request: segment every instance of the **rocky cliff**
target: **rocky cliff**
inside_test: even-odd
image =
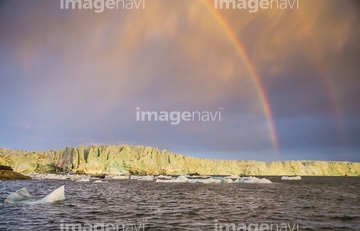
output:
[[[0,180],[23,180],[32,179],[28,176],[26,176],[16,172],[14,172],[12,168],[8,166],[6,166],[0,165]]]
[[[98,174],[102,173],[119,174],[167,174],[176,175],[193,173],[197,172],[201,174],[218,175],[292,175],[343,176],[360,176],[360,163],[342,162],[308,161],[261,162],[259,161],[236,161],[204,159],[185,156],[152,147],[134,146],[122,145],[120,146],[90,146],[68,147],[62,150],[51,150],[43,152],[38,151],[36,152],[22,151],[0,148],[0,165],[11,166],[15,171],[23,173],[55,173],[70,172],[88,174]]]

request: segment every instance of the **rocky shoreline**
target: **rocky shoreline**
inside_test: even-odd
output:
[[[6,166],[0,165],[0,180],[27,180],[32,179],[31,177],[21,174],[22,173],[14,172],[13,170],[10,166]]]

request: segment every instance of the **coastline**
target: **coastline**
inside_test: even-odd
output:
[[[64,174],[68,173],[83,174],[138,175],[186,175],[194,173],[206,175],[275,176],[293,175],[310,176],[360,176],[360,163],[356,162],[314,161],[279,161],[273,162],[253,161],[231,160],[220,160],[204,159],[181,155],[153,147],[121,145],[107,146],[89,146],[67,147],[61,150],[35,151],[22,151],[0,148],[0,165],[4,165],[12,167],[14,171],[27,174],[36,173],[53,173]]]

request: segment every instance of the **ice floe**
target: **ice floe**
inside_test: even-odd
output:
[[[171,183],[184,183],[189,182],[189,180],[186,176],[180,175],[182,176],[179,176],[174,179],[173,178],[169,176],[167,177],[161,177],[156,180],[156,182]]]
[[[157,180],[172,180],[172,178],[173,177],[164,175],[160,175],[154,178]]]
[[[22,188],[13,193],[12,193],[5,199],[4,203],[14,204],[15,203],[50,203],[58,201],[65,200],[64,187],[65,186],[61,186],[46,196],[43,197],[35,196],[30,195],[26,188]]]
[[[64,180],[68,179],[77,182],[90,182],[90,181],[98,183],[100,182],[99,176],[103,178],[100,179],[112,180],[125,179],[145,181],[152,181],[168,183],[191,183],[214,184],[242,183],[273,183],[269,180],[264,178],[251,177],[239,177],[238,175],[224,176],[217,176],[195,175],[182,175],[178,176],[160,175],[156,176],[150,175],[141,176],[137,175],[119,175],[121,174],[113,175],[106,175],[102,174],[98,175],[87,175],[69,174],[65,175],[51,174],[28,174],[34,179],[43,180],[47,179],[56,180]],[[299,180],[302,178],[299,176],[295,177],[291,177],[283,176],[281,180]],[[109,181],[100,181],[106,183]]]
[[[238,178],[233,181],[232,178],[228,177],[207,177],[209,176],[201,177],[199,176],[195,177],[183,176],[179,176],[175,179],[164,179],[166,178],[161,179],[157,179],[156,182],[163,182],[168,183],[177,182],[175,183],[184,182],[189,183],[210,184],[219,184],[240,183],[263,183],[261,184],[268,183],[273,183],[269,180],[264,178],[250,177],[241,177],[237,176]]]
[[[154,179],[154,177],[149,175],[145,176],[142,176],[138,178],[138,180],[143,181],[153,181]]]
[[[293,177],[286,176],[282,176],[281,180],[301,180],[301,176],[297,175],[299,176],[291,176]]]
[[[176,182],[187,182],[188,180],[188,178],[186,176],[182,175],[181,175],[176,178]]]
[[[219,184],[223,183],[222,179],[214,178],[210,177],[212,178],[202,179],[191,179],[187,182],[191,183],[195,183],[210,184]]]
[[[108,183],[108,181],[96,180],[95,179],[94,183]]]
[[[235,179],[239,178],[239,175],[231,175],[227,177],[224,178],[231,179]]]
[[[27,174],[27,176],[29,176],[33,179],[42,180],[46,179],[57,180],[66,180],[72,178],[68,175],[51,174]]]
[[[176,179],[156,179],[156,182],[173,183],[178,181],[174,180]]]
[[[271,181],[265,178],[260,178],[249,176],[251,177],[243,177],[244,183],[272,183]]]
[[[141,176],[135,175],[131,175],[130,178],[132,180],[138,180],[140,177]]]
[[[112,179],[129,179],[129,176],[123,175],[116,175],[111,178]]]
[[[73,181],[78,182],[88,182],[91,180],[88,178],[79,178],[81,179],[76,179]]]

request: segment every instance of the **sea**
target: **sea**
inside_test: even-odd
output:
[[[0,181],[0,230],[16,231],[21,230],[128,230],[211,230],[215,231],[228,230],[269,230],[273,231],[314,230],[360,230],[360,177],[304,177],[299,181],[283,181],[278,177],[264,177],[274,182],[270,184],[205,184],[183,183],[161,183],[153,181],[123,180],[102,180],[107,183],[81,182],[75,182],[68,180],[48,180]],[[31,195],[45,195],[64,184],[66,200],[60,202],[41,204],[3,204],[4,200],[11,193],[25,186]]]

